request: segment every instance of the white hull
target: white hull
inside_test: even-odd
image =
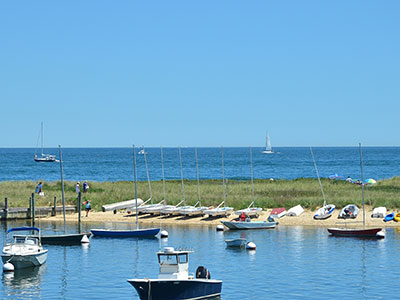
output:
[[[234,209],[231,207],[220,207],[222,208],[217,208],[205,210],[204,213],[205,214],[211,216],[219,216],[223,215],[227,216],[231,214],[232,213]]]
[[[9,262],[14,265],[14,268],[18,269],[39,266],[45,263],[47,259],[47,254],[48,250],[43,250],[39,253],[29,254],[20,254],[22,255],[14,254],[2,254],[2,259],[3,263]]]
[[[235,211],[235,214],[240,216],[242,213],[243,211],[246,215],[251,216],[257,216],[262,212],[262,208],[248,208],[244,209]]]
[[[221,222],[227,227],[232,230],[240,230],[259,229],[271,229],[276,227],[277,223],[277,222],[258,221],[248,222],[244,222],[226,221]]]
[[[191,208],[183,208],[179,210],[179,213],[182,215],[188,216],[203,215],[205,214],[204,211],[210,209],[207,207],[193,207]]]
[[[264,154],[272,154],[275,152],[272,150],[265,150],[261,152]]]

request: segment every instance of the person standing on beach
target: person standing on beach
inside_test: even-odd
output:
[[[86,180],[85,180],[83,184],[83,193],[86,193],[88,191],[89,187],[89,186]]]
[[[35,193],[40,194],[42,191],[42,182],[39,182],[39,183],[36,188]]]
[[[79,180],[76,184],[76,189],[77,197],[79,197],[80,189],[80,183]]]
[[[82,203],[85,205],[86,217],[88,217],[88,214],[91,209],[91,201],[89,200],[87,200]]]

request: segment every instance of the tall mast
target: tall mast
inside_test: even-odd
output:
[[[137,185],[136,168],[136,160],[135,149],[135,145],[133,145],[133,157],[134,175],[134,182],[135,198],[136,216],[136,229],[138,229],[139,228],[138,223],[138,208],[137,201],[138,203],[137,192]]]
[[[164,204],[166,204],[166,196],[165,185],[164,168],[163,151],[163,149],[161,145],[160,147],[161,157],[162,173],[163,192],[163,197],[164,195],[163,201],[164,199]]]
[[[251,172],[251,176],[252,192],[252,205],[254,208],[254,200],[255,202],[254,195],[254,188],[253,169],[252,152],[252,148],[250,145],[250,156]]]
[[[41,122],[41,153],[43,157],[43,152],[44,154],[43,149],[43,122]]]
[[[196,164],[197,180],[197,185],[198,197],[199,207],[201,207],[201,203],[200,190],[200,185],[199,174],[198,157],[197,147],[195,147],[195,156]]]
[[[362,196],[363,214],[363,227],[365,230],[365,210],[364,193],[364,182],[363,165],[362,152],[361,143],[359,143],[360,158],[361,176],[362,192]]]
[[[222,145],[221,149],[222,159],[222,169],[223,185],[223,191],[224,203],[224,207],[225,209],[226,195],[225,183],[224,166],[224,150]]]
[[[186,206],[186,202],[185,195],[184,184],[183,171],[182,164],[181,153],[181,149],[180,147],[178,148],[179,152],[179,156],[180,164],[181,174],[182,190],[184,205],[185,206]]]
[[[315,160],[312,149],[310,146],[310,150],[314,165],[317,175],[319,183],[321,190],[323,196],[324,202],[323,206],[326,206],[326,201],[324,191],[320,178],[317,166]]]
[[[64,226],[64,230],[65,232],[66,222],[66,216],[65,205],[64,188],[63,171],[62,153],[61,149],[61,145],[59,145],[59,149],[60,163],[61,183],[62,193],[62,198],[63,212]],[[80,209],[79,207],[78,209]]]
[[[145,164],[146,170],[147,179],[148,183],[150,196],[151,202],[152,205],[153,203],[152,192],[151,188],[151,184],[149,175],[149,171],[147,162],[146,153],[144,146],[142,146],[144,157]]]

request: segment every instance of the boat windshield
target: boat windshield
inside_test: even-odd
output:
[[[166,254],[161,254],[157,257],[159,257],[159,264],[161,265],[166,264],[173,265],[177,265],[177,255],[175,254],[168,255]]]

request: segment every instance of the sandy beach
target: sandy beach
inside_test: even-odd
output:
[[[337,218],[340,210],[335,210],[332,216],[325,220],[313,220],[314,211],[306,210],[300,216],[294,217],[285,216],[277,220],[281,226],[316,226],[325,227],[329,226],[338,227],[345,226],[345,224],[350,227],[362,227],[362,208],[360,212],[357,218],[353,220],[343,220]],[[226,218],[191,217],[175,216],[171,217],[163,216],[154,216],[145,214],[139,216],[139,224],[152,225],[150,224],[158,225],[162,224],[175,225],[182,225],[205,226],[221,224],[221,221],[228,220],[232,220],[238,216],[232,214]],[[128,214],[122,211],[115,214],[112,211],[108,212],[101,212],[91,211],[88,217],[84,217],[86,212],[82,211],[82,222],[118,222],[135,223],[136,219],[134,214]],[[371,218],[372,210],[369,206],[366,210],[366,227],[400,227],[399,223],[393,221],[384,223],[382,218]],[[269,209],[262,212],[258,218],[254,218],[251,220],[266,220],[272,209]],[[41,220],[58,221],[63,221],[62,213],[54,217],[46,217]],[[67,222],[77,222],[78,214],[71,214],[66,216]]]

